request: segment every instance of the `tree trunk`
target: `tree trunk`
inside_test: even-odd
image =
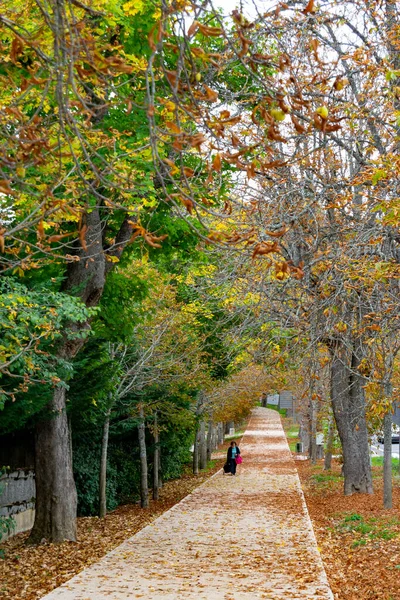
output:
[[[365,411],[365,402],[362,378],[358,373],[358,361],[353,352],[349,352],[339,341],[331,348],[332,356],[331,368],[332,384],[332,404],[338,432],[341,441],[343,453],[344,494],[349,495],[356,493],[373,493],[372,479],[370,463],[368,436]]]
[[[222,445],[224,442],[224,425],[223,423],[219,423],[218,426],[218,445]]]
[[[36,426],[35,445],[35,466],[36,488],[35,522],[28,543],[38,543],[43,539],[56,543],[65,540],[76,541],[76,515],[77,499],[72,467],[70,435],[66,413],[66,388],[56,387],[47,408],[52,418],[45,418]],[[100,301],[104,286],[107,272],[113,268],[113,262],[106,263],[103,245],[103,236],[105,225],[101,220],[99,209],[97,208],[90,212],[82,215],[82,225],[86,225],[86,250],[82,247],[79,241],[75,242],[74,254],[81,260],[70,262],[67,267],[66,278],[63,285],[63,291],[79,297],[89,307],[96,306]],[[85,342],[83,338],[69,339],[65,336],[58,352],[59,356],[67,361],[71,361]],[[116,250],[108,254],[120,255],[132,235],[132,227],[127,217],[122,224],[115,243]],[[89,322],[77,324],[69,324],[68,328],[77,332],[89,329]]]
[[[200,469],[202,470],[206,469],[207,465],[207,446],[206,442],[205,423],[203,419],[200,424],[200,453],[199,451],[200,457]]]
[[[148,474],[147,453],[146,447],[145,432],[145,422],[143,406],[140,404],[139,411],[139,415],[140,421],[138,427],[138,432],[140,455],[140,485],[141,507],[144,508],[149,508]]]
[[[77,497],[72,467],[70,438],[66,410],[66,391],[64,387],[57,387],[54,392],[53,397],[48,407],[51,413],[48,419],[42,421],[37,425],[35,435],[35,463],[36,491],[35,522],[28,542],[34,544],[40,543],[44,540],[59,543],[65,540],[76,541],[76,521]]]
[[[326,450],[324,464],[324,470],[331,470],[332,454],[333,450],[334,432],[334,423],[333,414],[330,414],[329,417],[328,429],[326,446]]]
[[[106,492],[107,470],[107,458],[108,450],[109,430],[111,409],[107,410],[107,411],[105,420],[103,426],[102,444],[101,451],[100,473],[99,488],[99,517],[104,518],[107,512],[107,496]]]
[[[160,454],[159,445],[159,440],[158,423],[157,412],[155,412],[154,419],[154,444],[153,467],[153,499],[158,501],[159,497],[159,458]]]
[[[234,422],[232,421],[230,421],[225,424],[225,434],[229,435],[230,431],[230,429],[233,429],[234,427]]]
[[[214,452],[217,449],[218,445],[218,427],[214,425],[213,427],[213,431],[212,448]]]
[[[213,450],[214,432],[213,422],[211,418],[208,423],[207,440],[207,461],[211,461],[212,453]]]
[[[392,509],[392,458],[392,414],[390,410],[384,417],[384,465],[383,469],[384,487],[383,499],[385,509]],[[386,387],[386,392],[388,391]]]
[[[200,432],[198,426],[195,431],[194,441],[193,458],[193,473],[194,475],[198,475],[199,471],[199,450]]]
[[[309,418],[310,434],[310,438],[309,455],[311,460],[311,464],[315,465],[317,461],[317,446],[316,442],[317,426],[317,404],[316,400],[310,399],[310,413]]]
[[[309,450],[310,442],[310,434],[308,424],[308,419],[306,415],[302,415],[300,424],[299,433],[299,437],[305,451]]]

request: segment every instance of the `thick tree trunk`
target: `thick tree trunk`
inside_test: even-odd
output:
[[[99,484],[99,517],[104,518],[107,512],[107,496],[106,492],[107,472],[107,458],[108,450],[109,430],[111,409],[109,409],[106,414],[106,417],[103,426],[102,444],[101,451],[100,473]]]
[[[66,403],[65,388],[56,388],[47,409],[52,417],[44,419],[37,427],[35,446],[36,504],[35,521],[29,541],[36,544],[43,539],[53,542],[59,542],[65,539],[76,541],[76,492],[72,468],[70,437],[66,414]],[[99,209],[95,208],[92,212],[83,215],[81,225],[86,227],[85,249],[76,241],[74,253],[79,259],[68,264],[63,291],[79,297],[89,307],[96,306],[100,300],[104,287],[106,275],[113,267],[113,262],[106,262],[103,244],[104,223],[101,221]],[[84,339],[69,339],[65,336],[59,351],[59,356],[70,362],[84,344]],[[122,224],[115,243],[116,250],[108,253],[118,256],[121,254],[132,233],[132,227],[127,217]],[[69,325],[69,329],[84,330],[89,328],[89,323]]]
[[[383,494],[384,506],[387,510],[392,508],[392,474],[392,414],[390,412],[384,415],[384,471],[383,475],[384,481],[384,492]]]
[[[160,454],[159,443],[158,420],[157,415],[157,411],[154,416],[154,443],[153,466],[153,499],[158,501],[159,497],[159,458]]]
[[[36,508],[35,521],[28,543],[36,544],[44,540],[57,543],[67,540],[76,541],[76,519],[77,497],[72,467],[70,439],[66,409],[66,389],[58,386],[48,407],[51,415],[37,425],[35,437]]]
[[[299,432],[299,436],[300,440],[303,445],[304,451],[308,450],[310,446],[310,435],[308,423],[308,417],[305,416],[307,415],[302,415],[300,425]]]
[[[331,366],[332,386],[332,404],[338,432],[341,441],[343,453],[344,494],[349,495],[356,493],[373,493],[372,479],[370,463],[367,426],[366,421],[364,392],[362,378],[357,374],[358,362],[354,355],[344,348],[345,347],[338,341],[333,349],[331,346],[332,358]]]
[[[140,421],[138,427],[138,433],[140,456],[140,485],[141,507],[144,508],[149,508],[148,474],[147,451],[146,447],[145,432],[145,422],[143,406],[140,404],[139,411],[139,415]]]

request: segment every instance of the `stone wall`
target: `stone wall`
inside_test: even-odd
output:
[[[33,524],[34,516],[35,496],[36,492],[35,487],[35,476],[33,470],[25,469],[20,469],[7,473],[0,477],[0,516],[6,517],[13,516],[16,526],[13,535],[20,532],[29,530]]]

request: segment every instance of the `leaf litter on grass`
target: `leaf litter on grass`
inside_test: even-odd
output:
[[[326,571],[336,600],[400,600],[400,490],[399,483],[395,482],[393,492],[393,510],[385,510],[383,506],[381,469],[374,467],[374,495],[362,495],[343,496],[343,481],[340,475],[341,465],[334,463],[331,472],[324,472],[321,462],[315,468],[307,461],[296,461],[296,464]]]

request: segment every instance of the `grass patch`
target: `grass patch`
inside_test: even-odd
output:
[[[291,452],[296,453],[298,452],[296,447],[298,442],[296,441],[291,441],[287,440],[288,442],[289,447]],[[303,453],[307,453],[306,447],[305,449],[303,446]]]
[[[273,410],[278,411],[281,416],[286,417],[287,409],[279,409],[278,406],[269,404],[267,404],[266,407]]]
[[[239,430],[241,431],[236,431],[234,435],[225,435],[225,441],[229,440],[233,440],[237,438],[241,438],[244,435],[245,431],[243,430]]]
[[[312,484],[314,488],[321,489],[335,488],[337,486],[331,484],[342,484],[343,479],[340,473],[329,471],[320,471],[322,472],[317,472],[310,476],[310,480],[311,486]]]
[[[284,431],[286,432],[286,436],[290,438],[298,438],[299,434],[299,425],[295,424],[294,424],[290,426]]]
[[[300,428],[299,424],[293,422],[293,418],[284,418],[282,423],[289,447],[291,452],[295,453],[297,451],[296,446],[297,442],[299,442],[299,428]]]
[[[207,472],[208,471],[213,470],[219,461],[214,459],[207,462],[207,466],[206,467],[203,471],[203,472]]]
[[[366,519],[361,515],[357,513],[351,513],[346,515],[336,524],[334,528],[338,533],[345,534],[351,534],[354,539],[351,545],[353,548],[366,545],[371,542],[378,541],[386,541],[391,540],[400,535],[400,521],[397,517],[388,519],[383,518],[371,517]]]
[[[384,457],[379,456],[375,456],[371,458],[371,462],[372,466],[377,467],[383,467],[384,459]],[[399,459],[397,458],[392,457],[392,469],[394,470],[398,470],[399,466]]]

